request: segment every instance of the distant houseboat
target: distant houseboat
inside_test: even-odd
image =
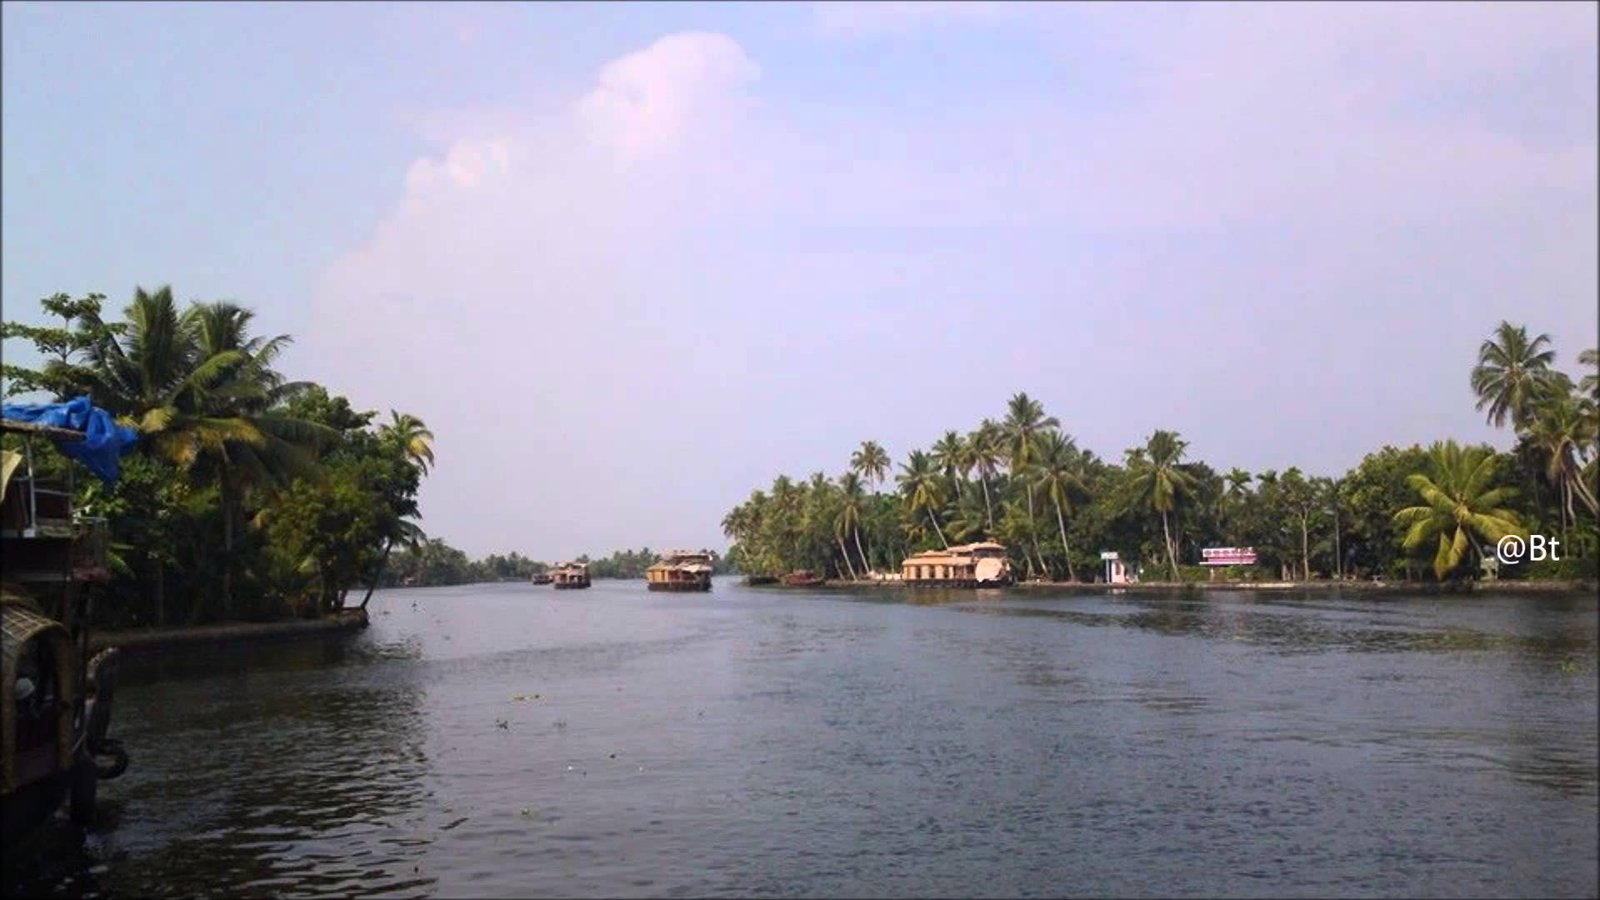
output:
[[[591,583],[587,568],[587,564],[574,562],[553,569],[552,577],[553,587],[557,589],[580,589],[590,587]]]
[[[553,575],[548,571],[542,571],[532,575],[531,579],[531,583],[537,585],[544,585],[553,583]]]
[[[694,551],[672,551],[662,554],[655,563],[646,570],[647,588],[652,591],[707,591],[711,590],[712,558],[708,550]]]
[[[1009,585],[1014,581],[1004,546],[993,542],[981,542],[950,547],[944,550],[923,551],[906,558],[902,565],[902,582],[912,586],[969,587],[989,587]]]
[[[799,570],[782,576],[782,582],[785,586],[798,587],[822,585],[825,580],[822,576],[808,570]]]

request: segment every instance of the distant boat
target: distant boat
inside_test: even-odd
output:
[[[746,575],[745,584],[752,586],[766,585],[778,583],[779,579],[775,576],[767,575],[752,575]]]
[[[582,589],[590,587],[591,583],[586,563],[572,562],[554,569],[552,577],[554,589]]]
[[[531,583],[537,585],[542,585],[551,584],[553,580],[553,576],[548,571],[544,571],[533,574],[531,578]]]
[[[792,587],[815,586],[823,584],[825,580],[822,576],[808,570],[799,570],[782,576],[782,583],[786,586]]]
[[[1014,582],[1004,545],[992,542],[980,542],[918,553],[906,558],[902,565],[902,581],[912,586],[965,587],[989,587],[1009,585]]]
[[[647,588],[651,591],[707,591],[711,590],[712,558],[708,550],[694,551],[670,551],[662,554],[655,563],[646,570]]]

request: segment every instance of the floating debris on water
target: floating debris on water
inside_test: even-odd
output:
[[[456,819],[449,823],[441,827],[440,831],[447,831],[455,828],[465,822],[469,818],[464,816]]]

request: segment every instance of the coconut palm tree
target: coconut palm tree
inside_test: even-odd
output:
[[[432,447],[434,436],[421,419],[411,414],[403,414],[390,410],[391,421],[382,426],[380,432],[384,439],[399,447],[407,458],[421,473],[426,474],[435,461]]]
[[[910,455],[907,463],[902,465],[902,474],[897,478],[901,493],[905,498],[912,516],[925,511],[936,533],[945,547],[949,546],[934,513],[942,504],[942,493],[939,475],[928,453],[915,449]]]
[[[1583,448],[1589,447],[1596,439],[1594,421],[1584,413],[1579,401],[1570,393],[1550,395],[1537,405],[1527,429],[1527,438],[1547,459],[1546,478],[1560,491],[1563,524],[1575,518],[1572,503],[1574,497],[1580,500],[1592,515],[1600,515],[1600,507],[1583,479],[1580,458]]]
[[[271,366],[290,339],[285,335],[267,339],[247,336],[253,313],[232,303],[196,303],[179,313],[169,285],[152,292],[138,288],[121,324],[108,327],[91,311],[86,327],[102,336],[88,351],[97,402],[137,428],[149,448],[195,478],[219,484],[225,558],[220,572],[224,614],[231,602],[235,532],[243,517],[242,498],[251,485],[267,482],[283,483],[293,476],[316,473],[315,447],[338,436],[335,430],[282,413],[279,407],[307,385],[286,382]]]
[[[1594,402],[1600,403],[1600,349],[1590,348],[1579,353],[1578,360],[1580,365],[1597,371],[1587,372],[1579,379],[1578,387],[1580,394]]]
[[[1071,507],[1073,500],[1085,494],[1087,489],[1078,471],[1075,447],[1071,439],[1065,437],[1058,431],[1051,430],[1044,433],[1038,441],[1038,458],[1035,468],[1035,484],[1039,486],[1054,505],[1068,573],[1069,580],[1076,581],[1064,521],[1064,511]]]
[[[888,455],[877,442],[868,440],[851,457],[851,469],[867,481],[874,491],[890,472],[891,461]]]
[[[1169,519],[1179,499],[1193,490],[1193,478],[1181,467],[1181,460],[1187,444],[1174,431],[1157,430],[1147,441],[1146,446],[1140,450],[1130,451],[1128,461],[1131,490],[1141,504],[1157,511],[1161,517],[1164,541],[1169,561],[1169,568],[1174,581],[1179,580],[1175,549],[1171,536]]]
[[[863,574],[870,574],[872,570],[866,553],[862,545],[860,534],[860,525],[866,501],[865,491],[859,476],[853,472],[847,472],[839,478],[842,503],[840,514],[842,526],[850,532],[862,563]]]
[[[989,485],[998,472],[1003,457],[1000,425],[986,418],[976,430],[969,434],[965,444],[974,469],[979,476],[983,490],[988,528],[993,531],[995,524]]]
[[[1462,447],[1453,441],[1435,443],[1430,449],[1430,472],[1410,474],[1405,481],[1423,500],[1423,505],[1404,508],[1394,515],[1395,523],[1407,529],[1401,541],[1406,550],[1414,550],[1437,536],[1438,545],[1434,560],[1435,575],[1441,580],[1458,568],[1472,548],[1481,560],[1485,555],[1479,540],[1495,542],[1507,535],[1523,533],[1517,514],[1504,505],[1517,494],[1513,488],[1492,486],[1496,467],[1496,455],[1487,447]]]
[[[1509,418],[1514,428],[1520,431],[1528,420],[1536,403],[1550,388],[1554,355],[1547,333],[1530,339],[1525,326],[1514,326],[1502,320],[1491,338],[1484,341],[1480,347],[1478,361],[1471,374],[1471,386],[1478,398],[1476,409],[1488,407],[1487,420],[1498,428]]]
[[[963,456],[965,451],[964,441],[960,433],[954,430],[949,430],[933,445],[930,456],[934,465],[955,487],[955,497],[959,500],[961,496],[961,477]]]

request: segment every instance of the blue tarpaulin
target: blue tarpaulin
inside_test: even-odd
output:
[[[109,486],[115,486],[120,474],[120,458],[138,442],[138,433],[134,429],[116,424],[112,416],[104,410],[93,406],[88,396],[81,396],[66,403],[44,404],[4,404],[0,411],[3,418],[85,432],[82,441],[63,441],[57,445],[66,455],[79,461]]]

